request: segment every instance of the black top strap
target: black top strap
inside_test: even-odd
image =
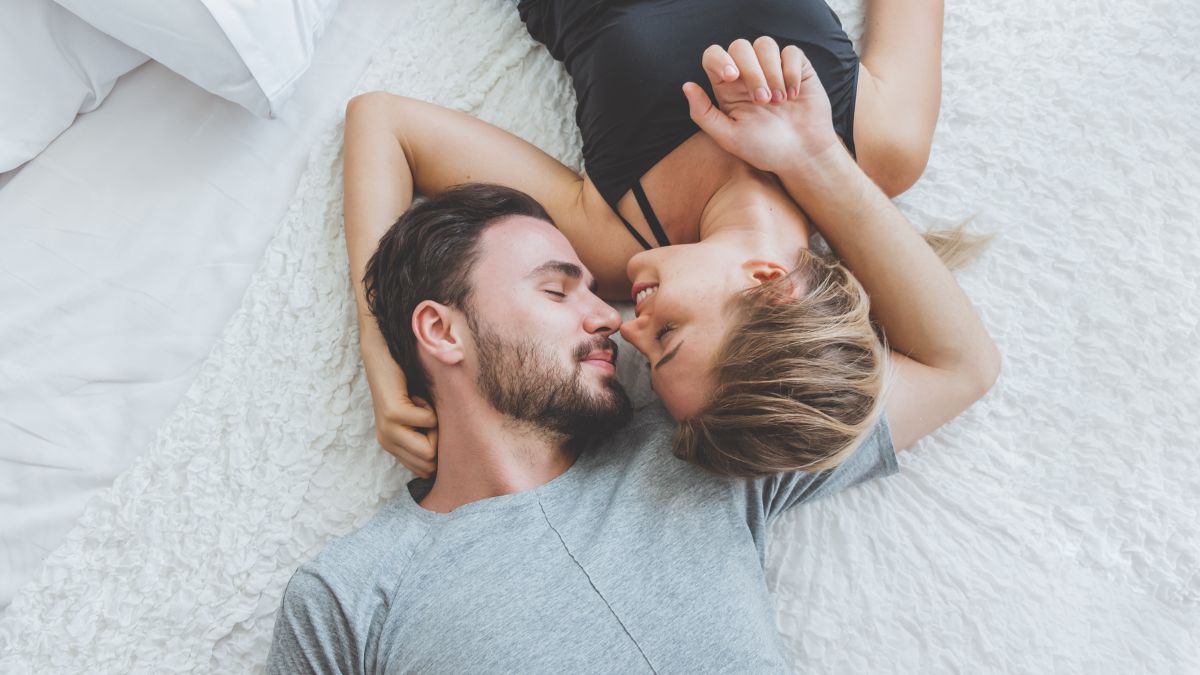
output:
[[[655,238],[660,246],[669,246],[670,242],[662,226],[653,210],[640,181],[635,182],[632,188],[636,199],[648,223]]]
[[[614,213],[618,216],[629,232],[642,247],[646,250],[650,250],[652,247],[628,220],[613,206],[612,209]]]

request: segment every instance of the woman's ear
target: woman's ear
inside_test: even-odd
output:
[[[751,284],[751,288],[770,283],[781,300],[794,300],[800,296],[800,288],[790,280],[790,271],[779,263],[772,261],[760,259],[754,259],[744,262],[742,266]]]
[[[450,307],[430,300],[425,300],[418,304],[412,315],[412,327],[419,349],[445,365],[455,365],[464,359],[462,337],[454,320],[454,312]]]

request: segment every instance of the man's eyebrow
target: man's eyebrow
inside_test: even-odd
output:
[[[654,365],[653,369],[656,370],[675,357],[685,341],[680,341],[675,348],[665,355]]]
[[[584,272],[583,268],[576,264],[565,261],[553,260],[544,263],[532,270],[527,276],[531,278],[547,274],[561,274],[573,279],[579,279],[584,276]],[[589,282],[588,287],[591,292],[596,293],[598,286],[597,280],[593,279]]]

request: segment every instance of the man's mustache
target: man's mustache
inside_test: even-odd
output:
[[[575,356],[577,361],[582,361],[590,354],[597,351],[610,351],[612,354],[612,361],[615,366],[618,354],[618,346],[609,336],[596,336],[595,338],[582,343],[575,349]]]

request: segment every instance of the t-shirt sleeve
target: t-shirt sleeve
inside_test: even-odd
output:
[[[322,673],[355,673],[360,671],[356,666],[350,629],[333,591],[318,574],[306,565],[298,569],[287,584],[276,620],[272,644],[268,655],[267,672],[272,675]]]
[[[747,487],[751,514],[768,523],[788,509],[805,502],[832,494],[874,478],[894,474],[898,469],[896,454],[885,415],[880,415],[879,420],[865,439],[844,462],[831,469],[815,472],[796,472],[784,473],[750,481]]]

